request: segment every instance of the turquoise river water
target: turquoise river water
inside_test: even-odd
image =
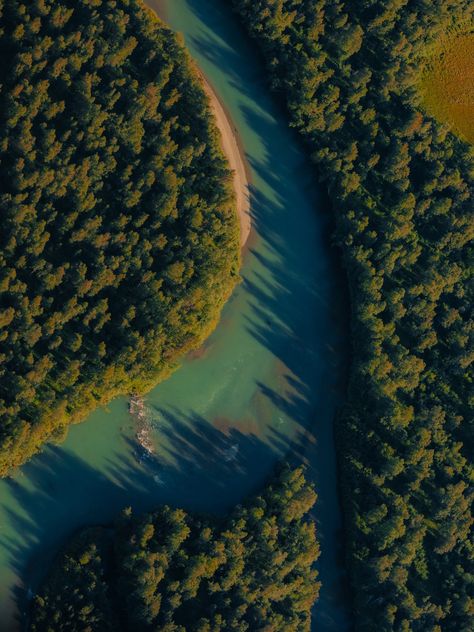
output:
[[[135,429],[126,398],[115,399],[108,408],[95,411],[84,423],[72,427],[64,444],[48,447],[10,478],[0,481],[0,631],[20,630],[19,618],[48,564],[69,536],[83,525],[109,522],[128,504],[140,512],[163,502],[187,508],[222,513],[259,487],[280,457],[307,462],[319,496],[315,514],[322,551],[318,566],[323,586],[313,617],[315,630],[343,632],[349,628],[341,542],[342,538],[333,435],[333,418],[343,399],[347,348],[345,289],[330,242],[330,211],[327,201],[314,185],[314,175],[283,115],[266,88],[264,69],[254,49],[224,0],[172,0],[159,7],[151,0],[147,4],[165,11],[169,26],[182,33],[191,53],[208,78],[229,113],[239,135],[251,173],[251,205],[253,228],[244,257],[242,281],[225,307],[220,324],[203,348],[184,360],[181,368],[169,379],[155,388],[145,399],[157,461],[138,460]]]

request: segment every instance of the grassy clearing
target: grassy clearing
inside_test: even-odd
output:
[[[449,125],[453,132],[469,142],[474,144],[474,31],[472,27],[467,33],[452,32],[440,39],[433,50],[422,77],[421,86],[425,108],[429,113],[440,121]]]

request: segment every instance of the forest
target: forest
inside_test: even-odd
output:
[[[473,493],[473,318],[473,148],[422,109],[418,77],[430,44],[454,25],[472,22],[472,2],[462,0],[230,0],[259,47],[267,65],[270,84],[286,104],[292,125],[299,131],[314,164],[316,175],[328,189],[335,215],[335,240],[342,252],[350,289],[352,347],[353,355],[347,403],[336,424],[348,566],[352,589],[356,630],[367,632],[468,632],[474,630],[472,509]]]
[[[305,479],[303,469],[281,465],[269,483],[260,494],[221,519],[189,514],[185,511],[164,506],[151,513],[135,517],[130,509],[126,509],[112,528],[89,528],[76,535],[56,561],[33,603],[30,626],[31,632],[140,631],[155,630],[162,632],[254,632],[258,630],[301,632],[310,631],[310,612],[319,590],[314,564],[319,554],[313,520],[308,516],[317,498],[313,488]]]
[[[0,211],[0,475],[5,475],[37,451],[45,441],[63,439],[69,422],[81,420],[90,411],[119,393],[141,392],[170,372],[185,352],[198,346],[216,324],[219,312],[239,277],[239,233],[231,179],[207,101],[188,55],[175,36],[138,0],[0,0]]]

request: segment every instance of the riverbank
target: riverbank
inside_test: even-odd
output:
[[[215,119],[216,124],[221,136],[221,145],[230,167],[233,173],[233,182],[236,199],[236,205],[237,213],[240,225],[240,240],[241,248],[244,247],[250,234],[251,226],[249,182],[246,168],[244,155],[230,119],[224,107],[217,96],[212,86],[200,69],[197,69]]]

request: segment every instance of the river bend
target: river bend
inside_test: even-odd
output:
[[[83,525],[110,522],[125,505],[142,511],[163,502],[203,511],[223,512],[260,486],[277,460],[285,455],[295,462],[306,461],[319,493],[316,516],[322,551],[318,566],[323,587],[314,615],[314,628],[320,632],[348,630],[341,556],[341,521],[337,493],[333,427],[334,414],[342,402],[347,348],[345,289],[334,252],[330,249],[331,212],[325,197],[316,189],[314,173],[265,85],[265,72],[253,47],[224,0],[173,0],[164,6],[170,26],[183,34],[190,51],[230,115],[244,151],[250,176],[252,232],[245,248],[242,281],[225,308],[218,328],[201,349],[187,357],[179,371],[145,397],[145,407],[157,460],[144,459],[137,448],[136,429],[125,398],[115,399],[108,408],[95,411],[85,422],[72,428],[65,443],[47,448],[10,478],[0,482],[0,629],[9,632],[18,628],[18,613],[56,552],[71,534]]]

